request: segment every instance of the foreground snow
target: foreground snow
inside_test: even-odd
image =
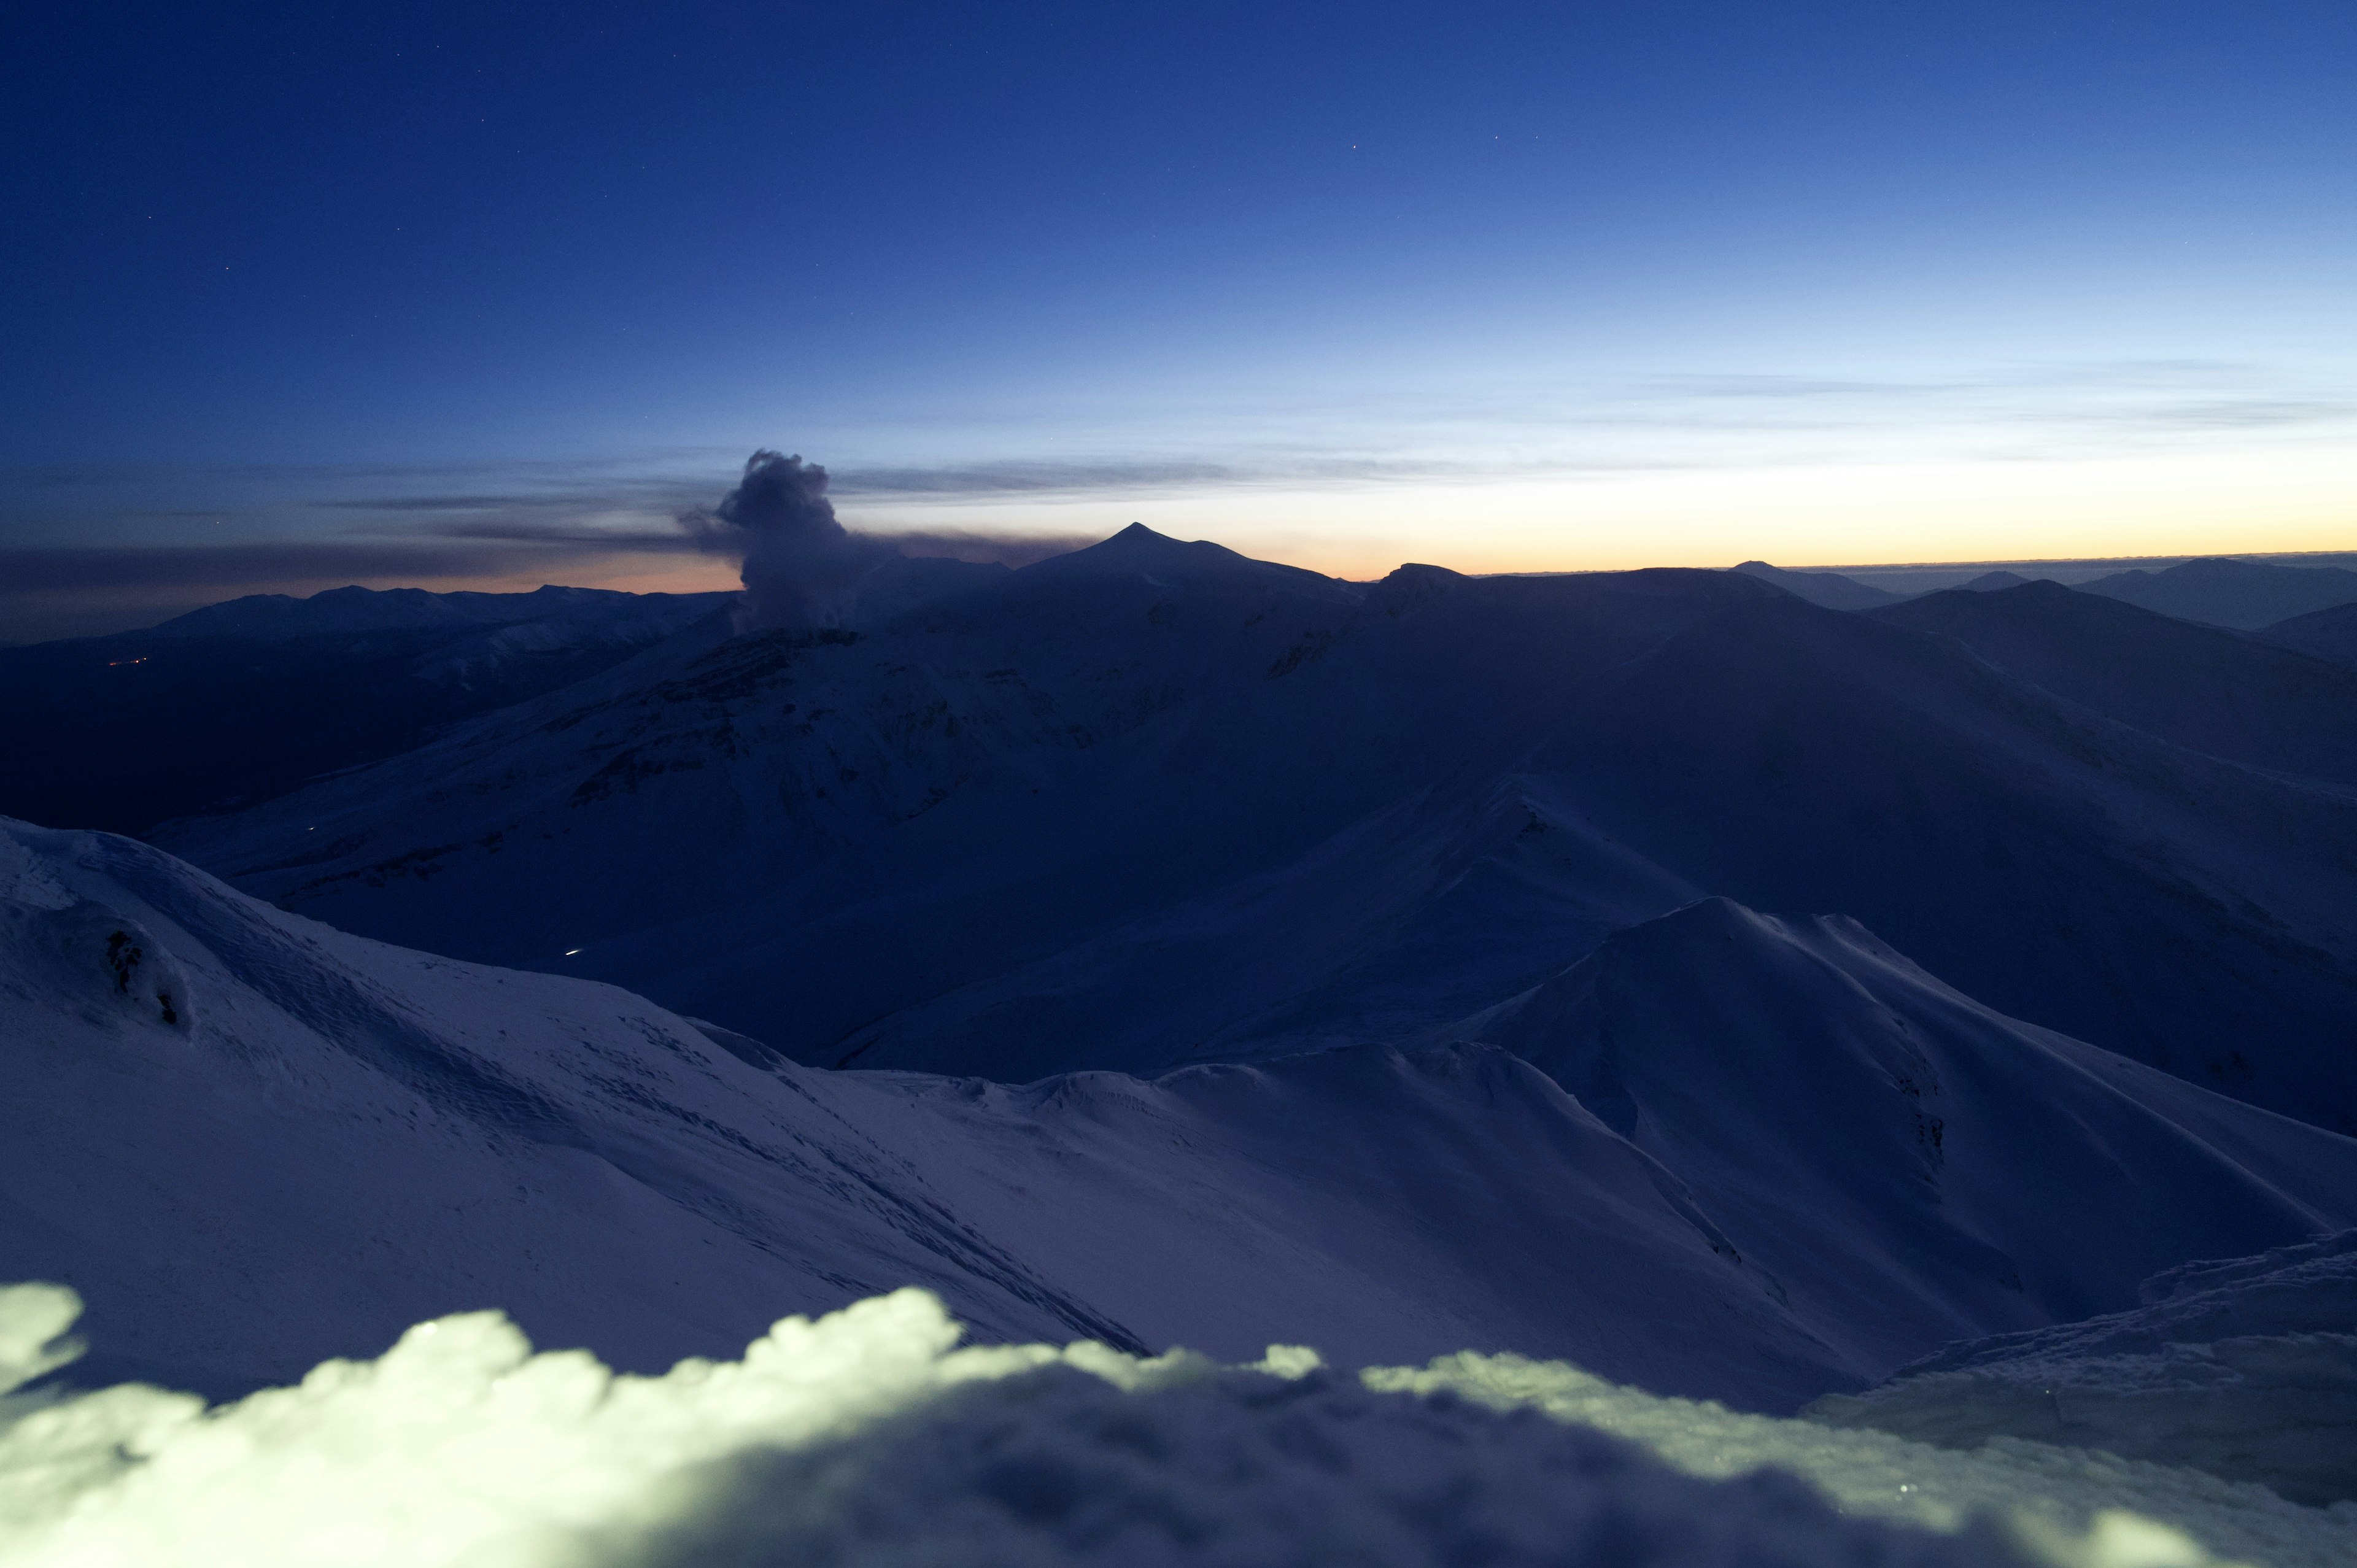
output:
[[[1308,1350],[1275,1346],[1256,1367],[1226,1369],[1181,1352],[1145,1360],[1093,1344],[955,1348],[960,1331],[931,1295],[908,1289],[816,1320],[787,1318],[734,1362],[684,1361],[659,1379],[618,1376],[582,1351],[537,1354],[500,1314],[479,1312],[418,1326],[378,1361],[328,1361],[301,1382],[208,1411],[198,1398],[137,1386],[0,1405],[0,1563],[21,1568],[361,1563],[512,1568],[699,1563],[1359,1563],[1955,1564],[2048,1563],[2068,1568],[2185,1568],[2224,1560],[2282,1568],[2347,1561],[2357,1549],[2357,1509],[2309,1509],[2201,1475],[2017,1441],[1955,1455],[1882,1435],[1749,1416],[1613,1386],[1567,1365],[1470,1354],[1350,1378],[1325,1371]],[[77,1304],[57,1286],[0,1290],[0,1393],[46,1369]]]

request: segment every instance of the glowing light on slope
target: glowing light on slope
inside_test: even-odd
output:
[[[1558,1526],[1566,1498],[1617,1529],[1652,1530],[1659,1560],[1706,1565],[1733,1561],[1765,1530],[1814,1530],[1829,1548],[1877,1527],[1845,1513],[1953,1532],[1957,1563],[2012,1553],[2062,1568],[2188,1568],[2233,1557],[2283,1567],[2345,1556],[2357,1543],[2357,1520],[2184,1472],[2019,1442],[1966,1454],[1645,1395],[1558,1364],[1468,1354],[1338,1380],[1300,1348],[1275,1348],[1254,1368],[1223,1369],[1182,1351],[1146,1360],[1092,1344],[955,1348],[963,1332],[931,1294],[906,1289],[823,1317],[783,1319],[737,1363],[686,1360],[658,1379],[616,1375],[584,1350],[537,1353],[500,1313],[471,1313],[418,1326],[379,1360],[324,1362],[302,1381],[208,1412],[195,1397],[131,1384],[54,1401],[17,1395],[0,1412],[0,1560],[11,1568],[365,1563],[520,1568],[644,1561],[697,1530],[748,1529],[752,1541],[888,1545],[931,1521],[996,1535],[970,1542],[980,1556],[1118,1562],[1122,1530],[1152,1529],[1157,1509],[1194,1509],[1228,1548],[1288,1557],[1303,1527],[1347,1533],[1389,1520],[1383,1490],[1431,1486],[1432,1455],[1469,1455],[1486,1514],[1426,1522],[1396,1543],[1410,1561],[1438,1554],[1458,1531]],[[59,1341],[80,1304],[59,1286],[0,1291],[0,1390],[16,1388],[70,1357]],[[1772,1465],[1802,1473],[1842,1510],[1798,1497],[1788,1483],[1714,1485],[1701,1508],[1691,1482],[1611,1445],[1598,1432],[1632,1441],[1689,1476],[1730,1478]],[[1520,1465],[1525,1451],[1568,1444],[1591,1462],[1567,1470]],[[1257,1438],[1260,1467],[1226,1473],[1236,1442]],[[1542,1411],[1552,1422],[1501,1424],[1485,1410]],[[1291,1459],[1304,1443],[1347,1456],[1337,1465]],[[1017,1451],[1038,1474],[1010,1479],[1001,1457]],[[1928,1541],[1921,1562],[1949,1562],[1948,1549]],[[1083,1518],[1099,1490],[1113,1515]]]

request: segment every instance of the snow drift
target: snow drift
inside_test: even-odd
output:
[[[1748,1416],[1620,1388],[1564,1364],[1470,1355],[1340,1377],[1303,1348],[1274,1346],[1255,1367],[1225,1369],[1183,1352],[1146,1360],[1092,1344],[955,1348],[960,1330],[931,1296],[907,1290],[822,1318],[781,1320],[735,1361],[686,1360],[658,1378],[619,1376],[580,1351],[536,1354],[504,1317],[486,1311],[415,1326],[378,1360],[322,1363],[300,1382],[210,1411],[195,1397],[135,1385],[0,1404],[0,1563],[16,1568],[397,1563],[407,1568],[639,1568],[694,1563],[1371,1563],[1626,1562],[1696,1568],[1738,1563],[2052,1564],[2059,1568],[2190,1568],[2222,1560],[2281,1568],[2342,1561],[2357,1545],[2357,1510],[2312,1511],[2202,1475],[2013,1441],[1965,1456],[1876,1434]],[[0,1290],[0,1394],[42,1365],[44,1342],[70,1320],[71,1296],[51,1286]]]

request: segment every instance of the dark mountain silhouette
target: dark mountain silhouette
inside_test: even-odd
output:
[[[1715,892],[1760,909],[1853,915],[1947,983],[2005,1012],[2323,1125],[2357,1125],[2357,1062],[2344,1049],[2357,1002],[2357,797],[2324,778],[2293,778],[2154,732],[1998,664],[1952,636],[1816,607],[1743,574],[1675,571],[1480,580],[1412,565],[1365,589],[1137,531],[855,631],[683,636],[627,668],[465,725],[424,749],[236,816],[175,829],[163,842],[267,897],[363,933],[464,956],[608,978],[811,1060],[1024,1078],[1090,1066],[1140,1070],[1415,1034],[1537,983],[1614,931]],[[2263,714],[2234,746],[2287,745]]]
[[[2260,634],[2270,641],[2342,664],[2357,666],[2357,605],[2343,605],[2285,619],[2268,627]]]
[[[2303,567],[2204,557],[2156,573],[2134,569],[2078,585],[2079,591],[2120,600],[2179,618],[2248,630],[2268,627],[2289,618],[2357,601],[2357,573],[2338,567]]]
[[[1796,571],[1779,568],[1759,560],[1738,564],[1734,571],[1784,588],[1810,603],[1835,609],[1865,609],[1899,602],[1900,596],[1835,573],[1818,571]]]

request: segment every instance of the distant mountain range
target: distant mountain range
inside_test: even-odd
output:
[[[439,726],[562,687],[604,670],[735,601],[732,594],[646,596],[559,586],[511,595],[342,588],[303,599],[260,595],[196,610],[147,630],[0,650],[0,730],[12,739],[0,752],[0,814],[135,832],[167,818],[265,800],[319,774],[379,759],[421,744]]]
[[[2344,1047],[2357,1008],[2357,821],[2345,671],[2037,584],[1846,615],[1816,608],[1747,574],[1676,571],[1481,580],[1413,565],[1362,588],[1135,529],[1099,546],[989,579],[865,628],[738,636],[715,622],[579,685],[466,724],[426,746],[236,815],[179,824],[159,841],[264,897],[365,934],[464,957],[609,979],[819,1065],[890,1066],[1018,1080],[1094,1066],[1140,1071],[1417,1035],[1544,981],[1616,932],[1716,893],[1770,912],[1849,914],[1955,987],[1998,1009],[2323,1126],[2357,1127],[2357,1066]]]
[[[1955,639],[2009,673],[2112,719],[2209,756],[2357,788],[2357,671],[2321,668],[2308,655],[2232,631],[2195,625],[2049,582],[2027,582],[2000,592],[1947,591],[1871,612],[1878,620]]]
[[[2298,566],[2204,557],[2158,572],[2129,570],[2068,585],[2075,591],[2115,599],[2180,619],[2247,630],[2267,629],[2290,618],[2357,604],[2357,573],[2333,566]],[[1778,585],[1812,603],[1837,609],[1864,610],[1883,607],[1910,597],[1828,571],[1791,571],[1754,560],[1732,570]],[[1994,591],[2042,580],[2007,570],[1992,570],[1943,591]]]
[[[2113,598],[2176,618],[2248,630],[2262,629],[2290,618],[2357,602],[2357,573],[2337,567],[2299,567],[2209,557],[2189,562],[2161,572],[2128,571],[2078,585],[2079,591]]]
[[[1835,609],[1858,610],[1873,608],[1900,602],[1902,596],[1835,573],[1820,571],[1795,571],[1779,568],[1760,561],[1749,561],[1732,568],[1736,572],[1779,586],[1811,603]]]
[[[2357,666],[2357,605],[2343,605],[2287,618],[2267,628],[2262,635],[2271,641],[2346,665]]]

